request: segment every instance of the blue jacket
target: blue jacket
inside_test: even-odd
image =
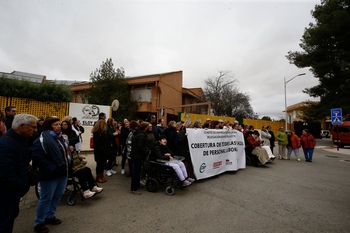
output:
[[[55,137],[54,135],[53,137],[55,141],[62,150],[60,151],[63,157],[64,157],[65,163],[61,165],[58,165],[50,154],[46,154],[42,146],[39,138],[36,139],[33,144],[32,153],[33,166],[37,167],[39,170],[39,180],[51,180],[67,176],[68,172],[68,161],[66,156],[61,146],[62,143],[62,145],[66,145],[66,143],[63,137],[58,137],[58,135]]]
[[[27,170],[28,164],[28,152],[26,139],[25,139],[11,129],[0,139],[0,182],[1,186],[0,191],[0,203],[12,203],[19,202],[20,198],[28,192],[30,187],[29,183]],[[12,139],[4,137],[6,136],[12,137]]]

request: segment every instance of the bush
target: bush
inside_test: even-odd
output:
[[[65,102],[72,102],[72,93],[69,87],[65,85],[52,83],[34,83],[24,80],[18,80],[6,78],[4,75],[0,79],[0,92],[2,96],[11,97],[26,98],[33,99],[39,101]]]

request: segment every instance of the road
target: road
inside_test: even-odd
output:
[[[145,189],[141,195],[133,195],[128,192],[130,184],[130,178],[118,174],[109,178],[107,183],[103,184],[105,190],[100,195],[85,201],[77,200],[76,206],[67,206],[64,195],[57,212],[57,217],[63,219],[63,224],[56,226],[48,226],[51,232],[122,232],[129,233],[140,232],[144,233],[153,232],[187,232],[191,233],[222,232],[342,232],[350,232],[350,148],[341,149],[339,153],[333,148],[329,139],[318,140],[313,163],[297,162],[294,156],[291,161],[279,160],[265,167],[251,167],[235,172],[226,173],[217,177],[198,181],[184,190],[176,190],[174,196],[167,196],[162,190],[156,193],[149,193]],[[22,233],[33,232],[33,223],[35,216],[35,202],[33,198],[33,189],[21,207],[20,215],[15,222],[14,232]],[[93,161],[90,154],[88,160]]]

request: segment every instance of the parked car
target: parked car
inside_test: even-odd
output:
[[[334,125],[332,129],[332,139],[333,143],[337,145],[339,144],[339,147],[343,147],[346,145],[350,146],[350,121],[344,121],[343,124],[339,125]]]
[[[321,130],[320,136],[322,137],[320,138],[330,138],[330,134],[331,134],[329,130]]]

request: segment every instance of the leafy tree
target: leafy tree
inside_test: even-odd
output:
[[[311,119],[321,119],[330,115],[330,109],[340,107],[343,111],[343,115],[350,114],[350,42],[350,0],[322,0],[320,5],[316,5],[314,10],[311,13],[316,22],[310,23],[308,28],[306,28],[302,37],[300,46],[304,51],[300,52],[296,51],[295,52],[289,51],[287,57],[291,63],[300,68],[311,67],[311,71],[315,77],[319,79],[319,84],[311,88],[306,88],[303,92],[308,94],[312,97],[320,97],[320,103],[314,104],[309,109],[305,109],[304,113]]]
[[[246,118],[253,118],[254,115],[253,110],[250,104],[250,97],[245,94],[240,92],[236,84],[237,80],[232,76],[230,71],[219,71],[219,76],[207,78],[205,82],[204,94],[206,99],[211,102],[213,111],[214,111],[215,115],[228,116],[232,116]]]
[[[272,120],[269,116],[263,116],[261,120],[269,121],[273,121]]]
[[[132,100],[131,96],[130,91],[126,82],[124,69],[122,68],[115,69],[111,58],[103,62],[99,69],[97,69],[90,74],[91,87],[87,94],[89,103],[95,104],[106,105],[111,105],[112,101],[116,99],[119,101],[120,105],[117,111],[113,111],[112,116],[114,118],[117,120],[121,120],[124,118],[132,118],[136,115],[137,109],[137,103]]]

